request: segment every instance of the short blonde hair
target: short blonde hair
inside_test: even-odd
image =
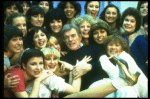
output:
[[[42,48],[41,50],[43,53],[45,58],[46,57],[51,57],[53,54],[53,56],[58,58],[59,59],[60,59],[60,55],[61,56],[59,51],[52,47],[48,47],[46,48]]]
[[[78,15],[78,16],[74,18],[71,22],[72,23],[76,24],[78,27],[84,22],[86,21],[87,22],[91,24],[91,25],[97,22],[93,19],[93,17],[87,14],[85,14],[85,16]]]
[[[50,46],[54,43],[58,43],[57,37],[56,39],[54,36],[50,36],[50,37],[47,43],[46,47],[52,47]]]

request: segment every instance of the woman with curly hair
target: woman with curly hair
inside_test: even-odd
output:
[[[146,62],[148,61],[148,43],[146,39],[145,39],[143,35],[140,35],[136,32],[140,29],[141,25],[141,16],[140,12],[137,9],[130,7],[128,8],[124,11],[122,15],[122,19],[121,24],[124,30],[125,30],[125,34],[123,34],[124,39],[128,42],[129,48],[130,46],[131,56],[133,57],[137,64],[147,77],[148,77],[148,71]]]
[[[106,6],[102,12],[100,16],[100,20],[101,19],[105,21],[110,25],[111,29],[110,32],[111,30],[112,34],[116,34],[115,33],[119,34],[120,29],[121,25],[120,27],[120,21],[121,15],[119,10],[118,7],[112,4],[111,4],[107,6]]]
[[[82,35],[82,41],[80,41],[84,44],[82,45],[89,45],[89,40],[88,39],[90,34],[89,33],[91,32],[89,32],[91,28],[91,25],[97,22],[92,18],[92,16],[85,14],[85,16],[79,16],[73,19],[72,22],[72,23],[76,24],[79,28]]]
[[[60,1],[60,3],[58,5],[59,8],[63,9],[64,12],[67,18],[67,24],[70,24],[72,19],[78,15],[80,15],[81,11],[81,5],[75,1]]]

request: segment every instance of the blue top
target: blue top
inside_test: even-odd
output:
[[[9,70],[10,66],[10,62],[8,57],[4,56],[4,64]]]
[[[130,47],[130,52],[132,57],[133,57],[137,64],[142,70],[144,72],[146,76],[148,75],[147,70],[148,69],[146,63],[146,62],[148,59],[148,43],[146,39],[145,39],[143,35],[138,35],[140,36],[137,36]],[[129,46],[129,44],[128,37],[125,35],[122,36],[127,40]]]

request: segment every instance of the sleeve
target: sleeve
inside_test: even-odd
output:
[[[99,59],[100,60],[100,64],[101,64],[103,70],[108,74],[110,79],[112,79],[118,77],[119,71],[116,66],[112,64],[106,55],[102,55]]]
[[[6,66],[9,70],[10,66],[10,63],[9,58],[5,57],[4,58],[4,66]]]
[[[17,71],[13,71],[15,72],[10,74],[13,74],[11,76],[17,75],[19,76],[13,79],[20,79],[19,83],[15,85],[17,86],[16,87],[11,89],[14,93],[17,92],[21,92],[26,91],[25,87],[25,83],[23,82],[25,82],[24,75],[24,71],[23,70],[19,70]]]
[[[67,86],[71,86],[67,83],[66,83],[64,79],[60,77],[58,77],[55,75],[48,77],[43,83],[47,85],[48,85],[50,90],[54,90],[55,89],[59,91],[57,92],[64,92],[66,90]]]
[[[148,60],[148,43],[146,39],[145,40],[144,36],[139,36],[137,42],[138,42],[138,46],[140,50],[141,51],[143,56],[146,61]]]

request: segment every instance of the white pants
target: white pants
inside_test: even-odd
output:
[[[138,98],[138,97],[134,89],[132,88],[134,87],[128,86],[124,87],[123,87],[117,90],[117,91],[110,94],[105,97],[106,98]],[[112,81],[108,78],[106,79],[100,80],[95,82],[88,87],[91,88],[92,88],[100,86],[109,82],[110,82]]]

